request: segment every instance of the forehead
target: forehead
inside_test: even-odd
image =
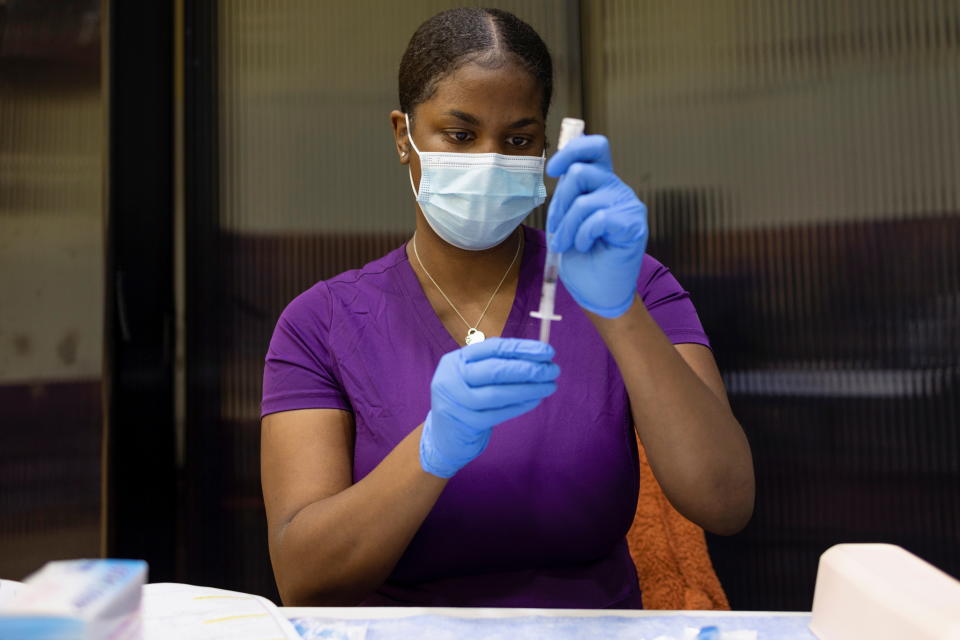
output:
[[[439,81],[431,98],[417,107],[430,111],[458,110],[481,116],[496,116],[511,121],[527,117],[542,119],[541,107],[542,91],[533,75],[517,64],[509,62],[492,68],[472,63],[465,64]]]

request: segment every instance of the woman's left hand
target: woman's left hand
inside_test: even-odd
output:
[[[548,176],[561,177],[548,210],[547,228],[552,237],[552,250],[562,253],[560,277],[564,285],[581,307],[601,316],[611,318],[621,316],[632,305],[637,289],[637,282],[648,237],[646,208],[633,191],[613,171],[608,139],[600,134],[575,138],[551,158],[547,165]]]

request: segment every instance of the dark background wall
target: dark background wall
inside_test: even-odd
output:
[[[960,323],[960,6],[950,0],[724,0],[720,2],[626,0],[540,1],[484,2],[513,11],[537,27],[555,55],[558,85],[549,130],[554,137],[561,116],[584,116],[589,130],[609,135],[617,171],[649,205],[653,233],[650,248],[690,290],[712,341],[735,409],[753,445],[759,497],[753,523],[739,536],[709,539],[717,570],[735,609],[808,609],[819,554],[838,541],[884,541],[898,544],[960,576]],[[269,566],[259,482],[258,408],[263,357],[276,317],[289,300],[316,281],[373,259],[403,242],[412,230],[413,212],[406,175],[395,161],[387,113],[396,106],[396,69],[405,44],[420,21],[455,3],[437,1],[322,3],[306,0],[186,2],[172,22],[184,58],[168,76],[174,104],[183,107],[182,200],[168,211],[170,228],[178,228],[170,269],[154,276],[159,292],[176,283],[180,327],[169,342],[149,343],[173,358],[174,410],[160,436],[162,455],[177,477],[176,529],[142,542],[143,555],[163,563],[176,550],[174,579],[276,596]],[[45,422],[59,438],[99,421],[96,402],[59,422],[45,413],[51,405],[18,404],[17,414],[0,408],[0,420]],[[170,397],[167,379],[144,381],[123,364],[112,375]],[[49,464],[45,440],[21,435],[37,464]],[[147,526],[147,515],[129,511],[115,515],[120,528]],[[139,243],[151,227],[134,226],[110,243]],[[9,460],[0,457],[0,478],[28,486]],[[0,171],[0,224],[12,218],[1,188],[11,180]],[[110,422],[114,434],[138,428],[130,417]],[[130,482],[169,484],[133,470]],[[9,344],[0,311],[0,359]],[[0,260],[13,254],[0,236]],[[14,507],[0,501],[0,523]]]
[[[101,74],[100,6],[97,0],[74,0],[52,3],[0,2],[0,578],[20,578],[53,557],[94,556],[100,552],[102,432],[104,259],[102,173],[104,168],[103,85]]]

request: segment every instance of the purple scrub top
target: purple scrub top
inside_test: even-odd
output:
[[[640,589],[625,537],[635,513],[639,487],[638,461],[628,397],[616,363],[588,318],[561,284],[557,289],[556,310],[564,319],[552,325],[551,339],[561,371],[557,391],[533,411],[495,427],[487,449],[452,478],[385,583],[363,604],[383,605],[593,608],[642,608]],[[402,439],[423,422],[430,407],[430,382],[440,356],[459,347],[432,309],[402,246],[380,259],[317,284],[293,300],[280,316],[266,357],[261,414],[309,408],[343,409],[353,414],[356,427],[353,481],[364,478]],[[672,342],[710,345],[689,296],[667,269],[653,258],[645,255],[637,288],[649,312]],[[528,315],[538,307],[545,253],[544,233],[524,226],[525,244],[515,299],[502,336],[537,339],[540,322]]]

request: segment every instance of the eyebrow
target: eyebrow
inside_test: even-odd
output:
[[[449,110],[443,115],[450,115],[458,119],[473,125],[478,127],[480,124],[479,120],[475,117],[467,113],[461,111],[455,110]]]
[[[457,110],[449,110],[443,114],[445,115],[449,115],[474,126],[480,126],[480,121],[473,115]],[[539,120],[535,118],[531,118],[523,118],[507,126],[508,129],[514,129],[524,127],[533,124],[539,124]]]
[[[508,129],[512,129],[521,128],[533,124],[539,124],[539,120],[532,118],[523,118],[507,126]]]

